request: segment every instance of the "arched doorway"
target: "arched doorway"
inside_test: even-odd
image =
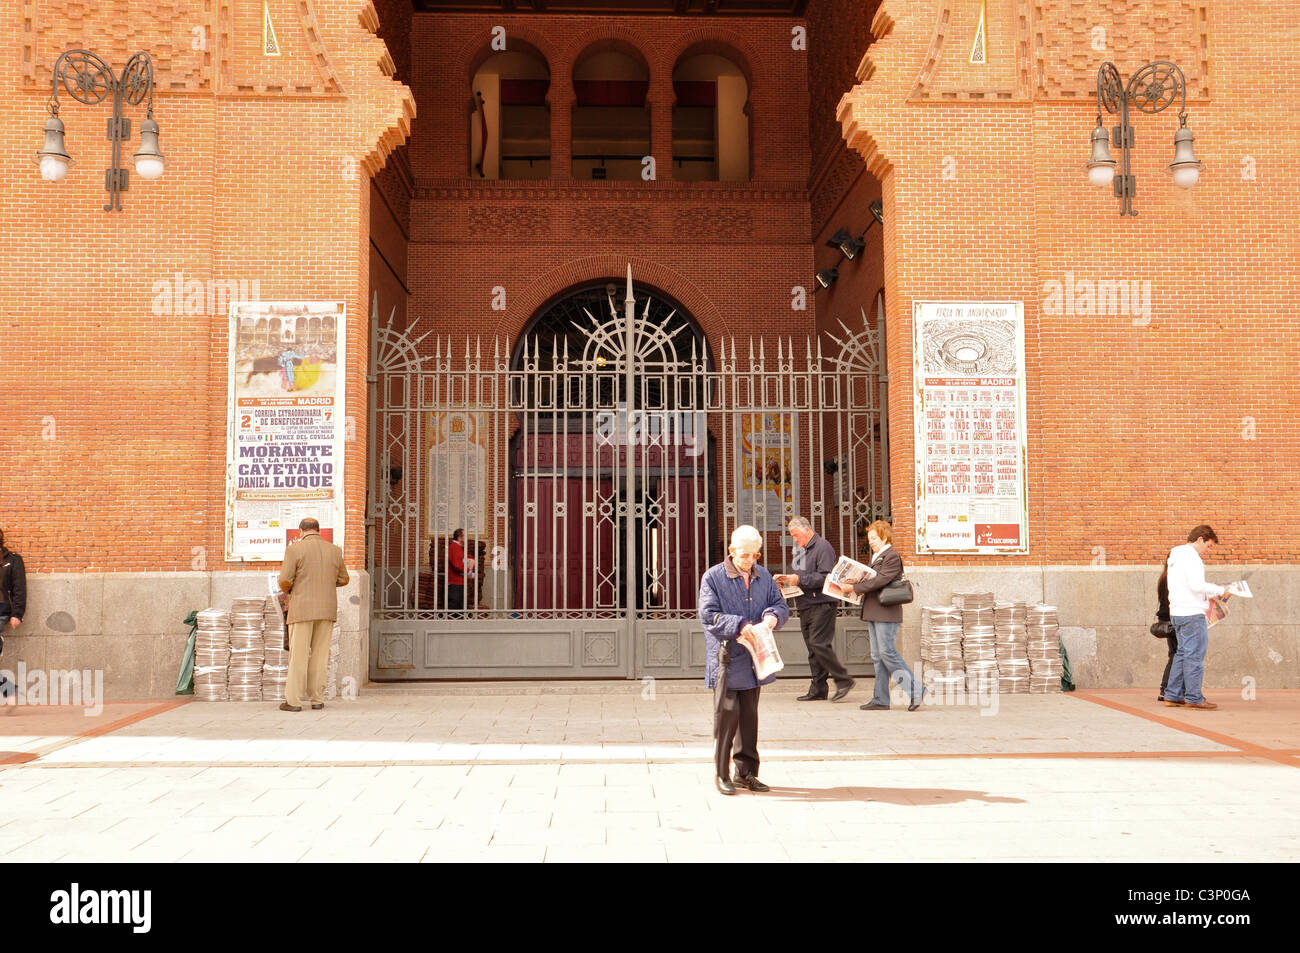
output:
[[[588,618],[683,617],[694,611],[699,578],[710,563],[714,466],[705,418],[707,376],[713,365],[703,333],[685,309],[659,290],[610,279],[570,289],[539,309],[515,347],[511,370],[519,379],[517,429],[511,441],[511,536],[517,548],[512,581],[515,608],[528,613],[579,614]]]
[[[789,517],[806,514],[839,552],[853,552],[855,528],[878,512],[876,434],[880,421],[881,366],[878,334],[868,326],[820,341],[718,339],[715,354],[691,316],[663,291],[634,284],[630,270],[625,279],[576,285],[538,310],[518,341],[476,337],[428,340],[373,317],[367,562],[371,575],[371,679],[698,677],[705,667],[704,638],[696,616],[699,577],[724,555],[726,536],[739,522],[753,524],[764,534],[764,565],[774,572],[790,570]],[[839,622],[837,651],[854,672],[870,658],[864,623],[846,614]],[[463,603],[450,592],[451,537],[457,528],[479,561],[477,576],[467,579]],[[806,673],[797,626],[779,634],[791,677]]]

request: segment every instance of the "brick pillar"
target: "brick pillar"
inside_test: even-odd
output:
[[[567,71],[553,75],[547,97],[550,110],[551,138],[551,179],[568,180],[572,178],[572,116],[575,98],[570,75]]]
[[[673,177],[672,152],[673,133],[672,124],[672,114],[675,98],[671,80],[671,72],[659,77],[652,78],[651,85],[647,95],[647,106],[650,110],[651,118],[651,155],[655,158],[656,178],[670,181]]]

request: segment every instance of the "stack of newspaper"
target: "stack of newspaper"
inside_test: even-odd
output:
[[[969,591],[953,594],[953,604],[961,608],[962,624],[962,648],[966,674],[966,688],[968,692],[990,693],[998,690],[998,674],[995,637],[995,600],[993,592],[981,591]]]
[[[1058,612],[1057,607],[1041,604],[1036,604],[1027,608],[1027,650],[1030,666],[1029,692],[1034,693],[1060,692],[1063,667],[1060,652]]]
[[[284,648],[285,632],[284,616],[275,595],[268,595],[264,601],[263,618],[264,657],[262,672],[262,699],[269,701],[285,701],[285,686],[287,679],[289,652]]]
[[[995,642],[999,673],[999,692],[1004,693],[1024,693],[1028,691],[1030,672],[1027,651],[1026,604],[1023,600],[1006,602],[998,602],[995,606]]]
[[[961,610],[954,606],[928,606],[921,609],[921,640],[922,680],[926,689],[932,693],[944,696],[954,694],[959,685],[964,689],[966,676],[962,654],[961,640],[962,634]]]
[[[230,638],[231,650],[228,675],[228,701],[260,701],[264,650],[263,622],[264,598],[236,599],[232,608]]]
[[[208,607],[197,614],[197,624],[194,689],[196,699],[206,701],[227,701],[227,676],[230,653],[230,614],[222,610]]]

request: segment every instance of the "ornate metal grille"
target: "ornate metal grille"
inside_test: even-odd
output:
[[[764,564],[775,572],[789,568],[791,542],[783,529],[791,516],[802,514],[841,552],[861,554],[867,524],[885,511],[880,454],[881,372],[876,332],[867,326],[831,340],[836,354],[824,356],[821,341],[722,340],[716,362],[694,322],[655,292],[634,293],[629,268],[622,310],[604,284],[578,290],[553,306],[512,350],[509,341],[413,338],[372,315],[371,464],[368,524],[372,599],[372,678],[496,675],[689,674],[702,664],[691,641],[700,575],[724,555],[727,536],[738,523],[751,522],[765,532]],[[465,528],[467,555],[480,554],[476,577],[466,578],[462,609],[447,569],[449,536]]]

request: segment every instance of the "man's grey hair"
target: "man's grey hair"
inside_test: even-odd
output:
[[[763,543],[762,534],[753,525],[743,524],[733,531],[730,538],[730,549],[739,550],[746,545],[756,545],[760,550]]]
[[[308,517],[301,520],[299,527],[300,531],[320,531],[320,524],[316,519]]]
[[[796,529],[801,530],[812,531],[812,527],[809,521],[805,518],[801,516],[796,516],[789,521],[788,528],[792,530]]]

